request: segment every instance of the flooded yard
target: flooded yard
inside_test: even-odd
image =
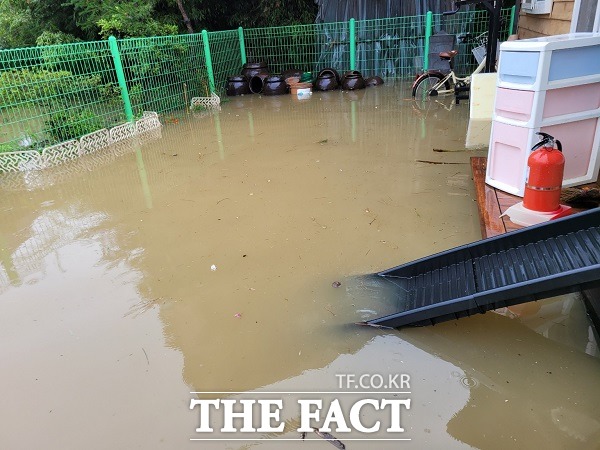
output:
[[[191,398],[259,398],[257,392],[287,393],[288,402],[309,391],[329,401],[341,390],[339,374],[409,374],[411,407],[402,411],[403,433],[333,433],[348,449],[435,448],[504,448],[591,449],[600,446],[600,358],[581,300],[574,294],[424,328],[379,331],[353,323],[382,314],[386,306],[376,291],[361,283],[361,276],[481,238],[469,157],[486,153],[466,146],[468,103],[454,105],[444,100],[425,109],[416,107],[405,84],[390,84],[362,91],[315,93],[309,98],[247,96],[230,98],[218,113],[192,113],[162,117],[161,137],[119,152],[120,156],[86,156],[76,165],[64,165],[38,172],[0,175],[0,287],[0,355],[4,393],[0,411],[0,447],[8,449],[123,448],[193,448],[220,449],[335,448],[312,433],[301,442],[296,411],[285,408],[281,417],[288,425],[283,433],[256,433],[256,438],[197,433],[199,410],[190,410]],[[364,422],[372,425],[378,414],[366,407]],[[363,388],[354,400],[375,395]]]

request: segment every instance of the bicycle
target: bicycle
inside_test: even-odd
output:
[[[449,62],[450,70],[447,74],[437,71],[429,71],[422,74],[415,80],[412,86],[412,95],[416,101],[423,102],[429,101],[431,97],[453,93],[456,97],[457,105],[461,99],[467,99],[469,96],[462,96],[461,92],[468,92],[470,89],[470,84],[472,75],[482,72],[486,64],[486,57],[484,56],[475,70],[469,75],[465,77],[460,77],[455,74],[453,61],[458,53],[457,49],[445,52],[438,53],[440,58]],[[485,47],[487,40],[487,31],[473,38],[468,34],[462,38],[462,42],[467,42],[471,40],[479,45],[472,51],[479,50]]]

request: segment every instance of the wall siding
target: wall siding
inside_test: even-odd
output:
[[[523,39],[569,33],[574,4],[574,0],[554,0],[551,14],[540,15],[528,14],[521,10],[519,15],[518,30],[518,38]]]

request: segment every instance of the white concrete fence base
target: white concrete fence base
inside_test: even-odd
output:
[[[145,134],[162,126],[156,112],[144,112],[142,117],[133,123],[129,122],[116,126],[110,129],[102,129],[73,140],[66,141],[43,149],[41,153],[34,150],[7,152],[0,153],[0,172],[15,172],[35,170],[40,170],[62,164],[76,159],[83,155],[89,154],[108,147],[116,143],[136,137],[141,137]]]

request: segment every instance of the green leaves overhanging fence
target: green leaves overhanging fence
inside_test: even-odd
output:
[[[227,77],[238,74],[245,62],[266,61],[274,74],[292,68],[315,73],[329,66],[341,72],[351,69],[359,70],[366,76],[377,75],[387,78],[411,78],[427,65],[427,36],[443,31],[450,34],[481,33],[487,28],[487,13],[482,11],[459,12],[455,16],[430,15],[431,26],[428,31],[426,16],[402,17],[371,20],[234,30],[183,35],[125,39],[6,50],[0,50],[0,152],[7,151],[41,149],[47,146],[134,119],[147,110],[163,113],[185,110],[193,97],[209,97],[212,91],[223,95]],[[456,66],[459,72],[469,72],[473,67],[472,44],[459,44]],[[504,40],[514,17],[514,9],[504,11]]]

